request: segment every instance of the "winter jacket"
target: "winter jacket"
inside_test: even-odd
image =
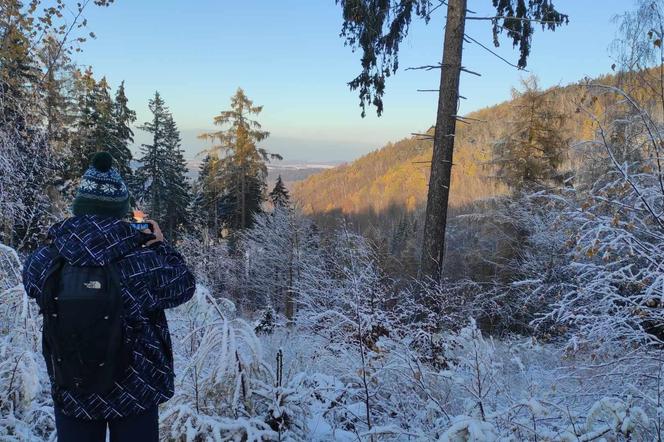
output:
[[[194,277],[187,269],[182,257],[167,244],[144,245],[152,236],[138,231],[122,220],[91,215],[70,218],[53,226],[48,232],[49,244],[40,248],[29,257],[24,266],[23,280],[27,295],[35,299],[40,306],[47,273],[59,256],[73,266],[102,266],[113,261],[120,277],[124,309],[126,338],[131,352],[130,362],[122,377],[116,380],[114,389],[107,394],[81,394],[61,388],[54,383],[48,348],[44,349],[54,403],[65,415],[88,420],[125,417],[138,414],[154,405],[167,401],[174,394],[174,376],[172,347],[164,310],[186,302],[192,297],[195,287]]]

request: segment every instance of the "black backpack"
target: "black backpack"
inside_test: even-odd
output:
[[[79,267],[70,265],[59,259],[51,270],[44,290],[41,304],[44,319],[43,332],[43,351],[49,373],[57,386],[82,394],[96,393],[101,394],[109,392],[128,366],[130,354],[124,331],[124,317],[120,278],[113,264],[108,264],[102,267]]]

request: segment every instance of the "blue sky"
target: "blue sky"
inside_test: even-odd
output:
[[[183,134],[184,146],[190,158],[203,147],[194,135],[211,127],[212,117],[228,106],[229,98],[240,85],[257,104],[265,105],[260,120],[272,135],[264,144],[268,149],[281,153],[287,161],[346,161],[431,126],[435,116],[436,96],[432,93],[417,93],[416,89],[436,88],[439,72],[405,71],[405,67],[437,63],[441,58],[444,19],[444,7],[437,10],[429,24],[415,22],[401,48],[399,73],[388,80],[384,115],[378,119],[372,109],[361,119],[357,95],[345,85],[359,72],[359,53],[353,53],[339,36],[342,21],[340,7],[332,0],[190,0],[117,0],[110,8],[93,8],[87,14],[90,29],[97,35],[97,39],[89,41],[77,61],[82,65],[92,65],[98,76],[105,75],[113,87],[125,80],[131,107],[137,111],[140,123],[149,118],[148,99],[157,89],[166,100]],[[611,18],[633,6],[632,0],[556,0],[558,9],[570,15],[570,24],[554,33],[537,29],[527,70],[539,77],[543,87],[572,82],[609,71],[611,63],[608,47],[615,35],[616,27]],[[462,75],[461,94],[469,98],[462,105],[463,114],[508,99],[511,90],[525,74],[509,66],[476,45],[465,44],[464,65],[483,76]],[[469,21],[466,33],[490,47],[492,39],[488,22]],[[491,14],[491,0],[469,0],[468,7],[481,15]],[[502,46],[495,51],[515,62],[518,55],[507,40],[502,39]]]

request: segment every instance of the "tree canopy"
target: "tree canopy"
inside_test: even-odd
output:
[[[433,12],[446,3],[429,0],[336,0],[342,8],[344,21],[341,32],[346,44],[361,51],[361,72],[347,84],[353,90],[358,90],[363,117],[367,106],[374,105],[379,116],[384,112],[383,99],[386,78],[398,71],[400,44],[407,35],[413,18],[419,18],[428,23]],[[468,16],[469,20],[486,20],[492,23],[495,46],[499,46],[499,35],[505,33],[515,47],[519,47],[518,67],[522,69],[526,67],[535,27],[538,23],[545,29],[554,30],[559,26],[568,22],[568,16],[557,11],[552,0],[491,0],[497,15],[489,17]]]

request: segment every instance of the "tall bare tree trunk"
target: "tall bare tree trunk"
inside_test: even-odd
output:
[[[431,278],[436,281],[440,280],[443,265],[445,234],[453,155],[456,118],[459,96],[459,89],[467,0],[448,0],[447,20],[444,41],[444,49],[441,69],[440,86],[429,186],[420,270],[420,277]]]

